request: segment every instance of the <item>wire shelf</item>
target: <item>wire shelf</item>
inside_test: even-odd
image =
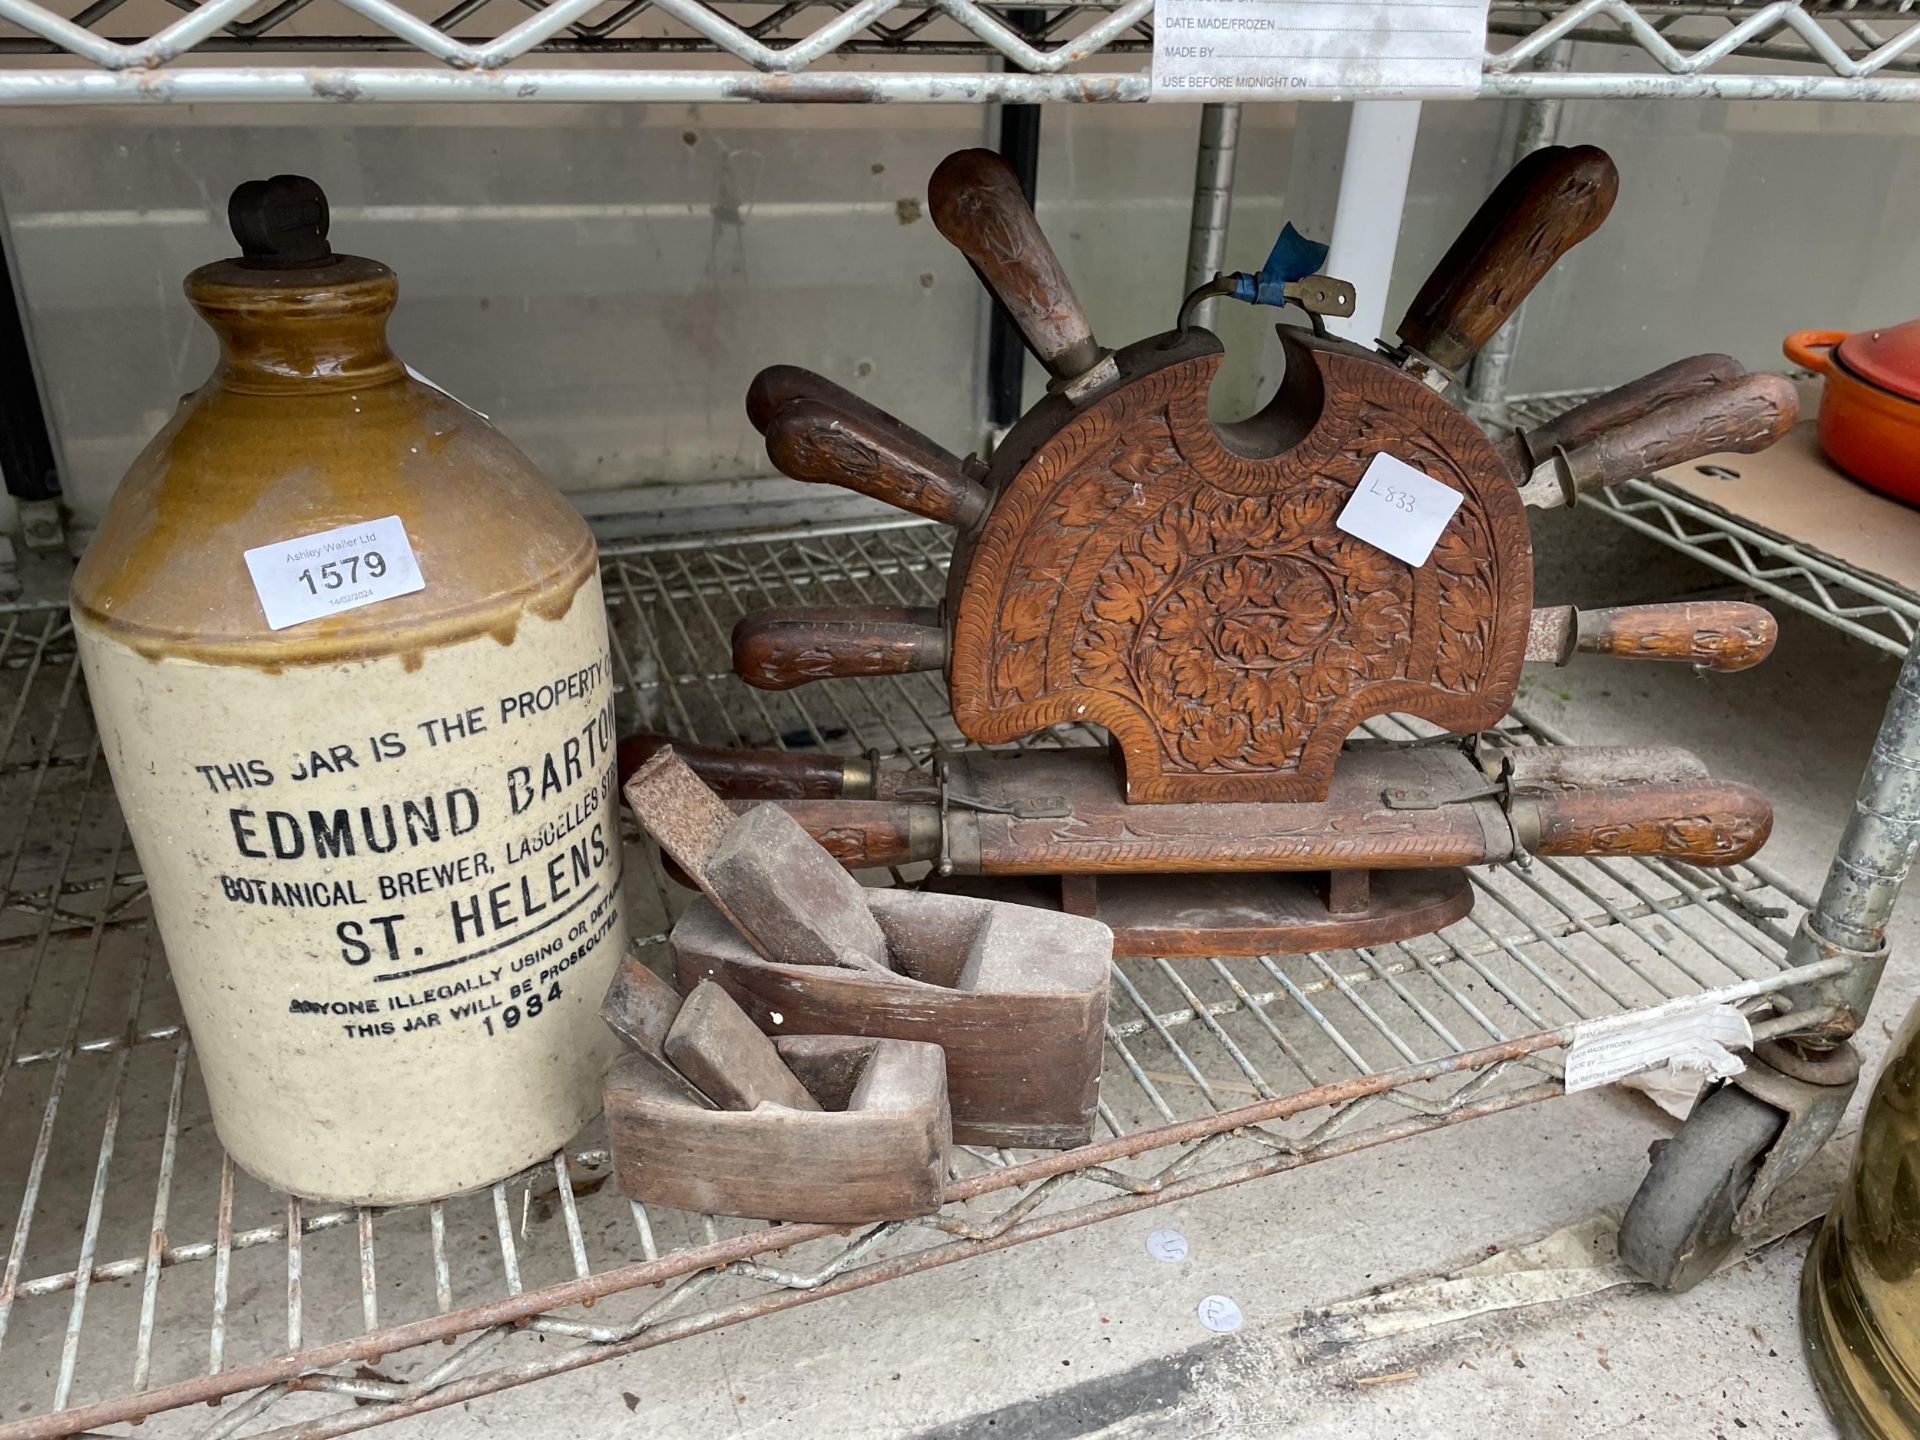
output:
[[[719,1219],[628,1203],[610,1185],[603,1137],[592,1129],[550,1161],[486,1191],[430,1205],[379,1211],[312,1204],[268,1190],[232,1165],[214,1139],[194,1061],[90,720],[64,611],[24,606],[0,615],[0,1225],[12,1216],[0,1281],[0,1394],[13,1401],[0,1440],[61,1435],[154,1414],[145,1434],[333,1436],[1062,1231],[1560,1094],[1559,1052],[1577,1021],[1709,992],[1744,1003],[1762,1036],[1786,1028],[1767,997],[1839,964],[1786,968],[1786,943],[1805,901],[1757,866],[1710,872],[1657,861],[1540,861],[1473,871],[1475,913],[1436,936],[1354,951],[1202,961],[1116,963],[1096,1142],[1072,1152],[958,1151],[947,1207],[935,1217],[847,1230]],[[931,604],[943,586],[947,534],[932,526],[898,523],[617,548],[603,560],[623,721],[723,743],[810,745],[920,757],[958,740],[932,677],[830,682],[779,694],[748,690],[726,666],[728,629],[747,609],[800,603]],[[628,881],[638,933],[656,950],[681,899],[649,846],[632,840]],[[1034,743],[1078,745],[1097,737],[1063,728]],[[1383,719],[1372,732],[1405,739],[1409,726]],[[225,1397],[218,1411],[159,1412]]]
[[[1601,489],[1583,498],[1583,505],[1690,557],[1765,596],[1810,615],[1859,640],[1897,656],[1906,656],[1920,626],[1920,596],[1879,576],[1826,555],[1786,535],[1763,528],[1648,476]],[[1508,408],[1511,425],[1537,425],[1598,391],[1584,391],[1513,399]]]
[[[1041,7],[944,0],[462,0],[446,8],[380,0],[172,0],[169,5],[134,5],[125,0],[0,0],[0,56],[57,57],[58,66],[0,70],[0,103],[164,101],[780,100],[1007,102],[1145,100],[1149,81],[1138,62],[1151,49],[1153,0],[1063,0]],[[1737,0],[1733,3],[1594,0],[1548,3],[1493,0],[1480,94],[1493,96],[1917,99],[1920,95],[1920,18],[1909,0]],[[1575,70],[1533,68],[1545,51],[1562,40],[1591,42],[1634,58]],[[1298,88],[1288,98],[1457,97],[1458,91]],[[653,57],[720,56],[734,68],[710,70],[662,66]],[[400,64],[342,64],[341,56],[393,54]],[[1095,73],[1090,62],[1128,60],[1119,70]],[[246,55],[244,65],[199,62]]]

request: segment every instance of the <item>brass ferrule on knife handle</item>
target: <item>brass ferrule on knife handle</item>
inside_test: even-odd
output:
[[[895,607],[803,607],[755,612],[744,617],[732,631],[733,669],[743,680],[759,689],[786,690],[818,679],[891,675],[944,670],[947,658],[947,636],[938,609]]]
[[[1549,461],[1555,448],[1574,449],[1613,428],[1635,422],[1652,411],[1734,381],[1747,372],[1732,356],[1708,353],[1683,359],[1590,399],[1530,430],[1517,430],[1498,445],[1514,474],[1523,482],[1541,465]]]
[[[1544,607],[1534,611],[1526,659],[1564,665],[1578,652],[1629,658],[1688,663],[1700,668],[1729,673],[1748,669],[1767,658],[1777,640],[1777,622],[1765,608],[1744,602],[1701,601],[1578,610],[1574,606]]]
[[[1454,376],[1513,313],[1557,260],[1604,223],[1618,192],[1618,174],[1610,158],[1599,148],[1553,146],[1532,152],[1517,163],[1477,211],[1420,289],[1396,332],[1403,346]]]
[[[780,472],[796,480],[840,485],[913,514],[965,529],[981,518],[989,507],[989,492],[922,435],[870,406],[864,414],[822,398],[789,399],[768,420],[763,430],[768,457]]]
[[[617,746],[616,775],[620,786],[651,757],[669,746],[703,782],[726,800],[838,799],[869,800],[881,797],[880,771],[871,757],[842,757],[820,752],[708,747],[661,734],[644,732],[624,737]]]
[[[1580,494],[1718,452],[1753,453],[1767,448],[1782,438],[1797,420],[1798,395],[1792,383],[1778,374],[1748,374],[1724,385],[1663,406],[1569,450],[1557,449],[1550,462],[1539,467],[1520,491],[1527,504],[1545,508],[1575,504]]]
[[[994,152],[975,148],[954,153],[941,162],[929,181],[929,213],[940,234],[961,251],[1015,322],[1030,349],[1050,373],[1055,387],[1074,399],[1117,375],[1108,352],[1102,349],[1064,271],[1008,164]]]

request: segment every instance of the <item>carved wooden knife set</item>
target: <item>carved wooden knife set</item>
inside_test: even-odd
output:
[[[1780,438],[1796,418],[1793,387],[1713,354],[1684,360],[1499,441],[1445,398],[1451,381],[1561,255],[1602,223],[1618,189],[1613,162],[1595,147],[1548,147],[1520,162],[1482,206],[1415,298],[1392,343],[1374,351],[1327,335],[1318,312],[1351,309],[1351,288],[1322,275],[1225,276],[1188,299],[1175,329],[1111,352],[1098,343],[1011,173],[990,151],[955,153],[932,175],[929,212],[1015,321],[1053,382],[986,460],[950,452],[818,374],[777,365],[754,380],[746,406],[774,464],[792,478],[843,485],[955,529],[946,600],[938,609],[816,608],[749,614],[734,631],[734,668],[749,684],[775,690],[826,678],[944,671],[957,727],[981,746],[1019,741],[1063,722],[1104,726],[1110,748],[967,752],[909,772],[816,756],[681,749],[729,797],[775,800],[849,868],[932,861],[935,888],[1062,909],[1110,922],[1118,954],[1192,955],[1287,952],[1403,938],[1451,922],[1472,905],[1462,866],[1534,855],[1655,855],[1710,866],[1745,860],[1767,839],[1772,812],[1757,791],[1712,779],[1686,751],[1505,748],[1486,734],[1509,710],[1524,661],[1564,662],[1577,650],[1742,670],[1771,651],[1773,619],[1751,604],[1694,603],[1593,611],[1533,608],[1529,507],[1568,505],[1593,488],[1721,450],[1756,451]],[[1206,404],[1223,346],[1186,316],[1207,295],[1301,301],[1312,328],[1279,327],[1287,367],[1277,395],[1251,420],[1213,423]],[[1462,498],[1424,563],[1413,565],[1346,532],[1336,523],[1375,457],[1384,453],[1443,483]],[[1395,711],[1453,731],[1440,744],[1349,740],[1360,721]]]

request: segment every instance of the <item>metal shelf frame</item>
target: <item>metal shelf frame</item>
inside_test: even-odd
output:
[[[166,1434],[336,1436],[757,1317],[1562,1094],[1561,1051],[1582,1021],[1713,996],[1749,1012],[1757,1039],[1854,1022],[1878,972],[1871,950],[1920,829],[1901,783],[1920,744],[1920,649],[1909,662],[1826,891],[1817,904],[1756,863],[1715,872],[1655,861],[1547,861],[1475,871],[1476,912],[1439,934],[1389,946],[1302,956],[1116,963],[1097,1140],[1062,1153],[962,1150],[940,1215],[846,1231],[705,1217],[632,1204],[615,1194],[597,1133],[483,1193],[392,1211],[320,1206],[265,1190],[224,1157],[207,1124],[197,1071],[91,722],[63,608],[22,602],[0,610],[0,1226],[0,1393],[33,1407],[0,1423],[0,1440],[38,1440],[153,1418]],[[951,0],[453,0],[417,9],[389,0],[167,0],[179,18],[141,33],[123,0],[0,0],[0,105],[186,102],[760,101],[1093,102],[1146,100],[1153,0],[1087,0],[1033,7]],[[946,555],[941,531],[897,522],[609,547],[604,570],[624,718],[712,741],[924,757],[958,743],[937,684],[924,675],[771,694],[741,687],[727,665],[726,631],[741,611],[772,603],[924,605],[938,599]],[[1564,97],[1920,100],[1920,0],[1493,2],[1480,96],[1531,100],[1518,148],[1545,143]],[[1920,627],[1920,600],[1649,482],[1631,482],[1601,500],[1604,513],[1883,650],[1904,651]],[[681,900],[650,849],[632,836],[630,886],[642,942],[657,949]],[[1231,108],[1211,107],[1218,203],[1196,220],[1192,266],[1217,269],[1231,175]],[[1304,92],[1299,99],[1426,98],[1420,91]],[[1562,738],[1516,716],[1505,727],[1521,744]],[[1427,727],[1382,719],[1374,736],[1413,739]],[[1032,743],[1077,745],[1096,738],[1064,728]]]
[[[779,100],[978,103],[1145,101],[1150,87],[1141,61],[1151,48],[1153,0],[1059,0],[1042,7],[952,0],[468,0],[411,7],[396,0],[168,0],[181,16],[141,34],[124,20],[125,0],[0,0],[0,104],[259,101],[514,102]],[[1920,13],[1913,0],[1581,0],[1549,4],[1494,0],[1478,96],[1500,98],[1920,99]],[[1289,99],[1466,98],[1459,90],[1306,88],[1287,91]],[[1593,69],[1538,68],[1540,58],[1561,42],[1592,42],[1600,58]],[[652,56],[720,56],[726,69],[677,68],[649,62]]]
[[[1659,861],[1538,861],[1474,871],[1476,912],[1441,934],[1357,951],[1210,961],[1116,963],[1096,1142],[1065,1153],[964,1150],[940,1215],[847,1231],[700,1217],[626,1202],[607,1183],[607,1155],[592,1132],[536,1169],[478,1194],[389,1212],[306,1204],[253,1183],[219,1151],[90,720],[64,611],[41,605],[0,611],[0,1151],[28,1157],[0,1175],[0,1393],[31,1401],[35,1414],[0,1424],[0,1440],[66,1435],[208,1401],[227,1402],[185,1433],[319,1440],[763,1315],[1561,1094],[1560,1052],[1582,1020],[1710,995],[1747,1008],[1761,1037],[1820,1022],[1811,1010],[1775,1013],[1783,996],[1844,975],[1844,957],[1792,958],[1793,922],[1808,900],[1756,864],[1711,872]],[[912,522],[639,545],[609,551],[603,564],[624,718],[719,743],[792,744],[923,757],[958,740],[933,677],[834,682],[778,695],[746,689],[730,672],[726,636],[739,613],[771,603],[927,604],[942,590],[945,532]],[[637,929],[656,950],[682,898],[637,838],[628,852]],[[1371,733],[1405,740],[1428,728],[1386,718]],[[1510,720],[1514,742],[1551,743],[1551,733]],[[1069,727],[1033,743],[1093,743]]]

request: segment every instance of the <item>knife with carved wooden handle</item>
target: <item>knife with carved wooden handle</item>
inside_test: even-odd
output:
[[[732,637],[734,671],[747,683],[761,689],[786,690],[819,679],[900,674],[942,670],[946,665],[947,637],[937,609],[900,607],[802,607],[755,612],[738,621]]]
[[[1793,384],[1777,374],[1749,374],[1717,387],[1654,409],[1568,449],[1557,448],[1519,489],[1523,502],[1540,509],[1574,504],[1583,493],[1723,450],[1750,454],[1767,448],[1785,435],[1797,418],[1797,393]]]
[[[947,635],[934,608],[818,607],[755,612],[740,620],[732,634],[735,672],[756,688],[784,691],[818,679],[941,671],[947,662]],[[1767,658],[1778,634],[1774,618],[1761,607],[1738,602],[1682,602],[1580,611],[1573,606],[1541,607],[1532,614],[1526,660],[1564,664],[1577,652],[1688,663],[1727,673],[1748,668]]]
[[[998,154],[982,148],[955,152],[940,163],[929,181],[929,213],[938,232],[963,253],[1014,321],[1030,349],[1053,377],[1052,387],[1076,403],[1119,377],[1111,353],[1100,346],[1057,256],[1042,231],[1011,168]]]
[[[1536,427],[1518,429],[1498,445],[1514,474],[1522,481],[1550,459],[1555,448],[1571,450],[1609,430],[1639,420],[1649,412],[1737,380],[1748,372],[1729,355],[1709,353],[1683,359],[1583,402]]]
[[[823,394],[786,398],[760,425],[770,460],[780,472],[796,480],[840,485],[917,515],[965,529],[986,515],[990,494],[979,481],[986,468],[976,460],[958,461],[925,437],[877,408],[861,404],[856,408]]]
[[[766,434],[773,417],[789,402],[802,400],[822,402],[877,428],[897,426],[905,431],[923,462],[947,468],[962,468],[965,462],[929,438],[909,428],[891,414],[830,379],[803,367],[776,363],[761,370],[750,383],[745,402],[746,415],[757,432]]]
[[[1619,179],[1612,160],[1597,146],[1546,146],[1519,161],[1483,203],[1424,283],[1397,329],[1400,346],[1391,353],[1398,364],[1436,390],[1444,391],[1462,368],[1513,313],[1557,261],[1604,222],[1617,196]]]
[[[926,801],[794,800],[782,806],[844,865],[861,869],[943,859],[962,874],[1099,874],[1321,870],[1335,857],[1340,868],[1394,869],[1498,863],[1526,853],[1557,856],[1656,856],[1704,866],[1728,865],[1750,858],[1771,834],[1772,813],[1768,799],[1748,786],[1702,781],[1549,789],[1502,798],[1493,792],[1421,809],[1394,808],[1370,797],[1334,795],[1327,802],[1131,805],[1116,797],[1107,805],[1076,804],[1068,817],[1022,816]]]
[[[641,732],[622,738],[617,747],[616,766],[620,784],[662,749],[670,748],[715,792],[727,798],[778,799],[890,799],[911,772],[898,769],[881,769],[868,757],[845,757],[820,752],[705,746],[655,732]]]
[[[1711,780],[1694,757],[1673,747],[1518,749],[1493,777],[1457,748],[1401,746],[1351,750],[1344,756],[1325,802],[1127,803],[1098,751],[964,752],[938,770],[885,770],[871,799],[772,796],[842,863],[854,869],[935,860],[961,874],[1101,874],[1417,868],[1499,862],[1522,855],[1652,855],[1706,865],[1734,864],[1755,854],[1771,832],[1772,814],[1767,798],[1748,787]],[[760,753],[731,766],[726,796],[739,809],[769,798],[756,779],[755,763],[771,761],[761,776],[772,790],[785,790],[793,757]]]
[[[1564,665],[1578,652],[1641,659],[1682,662],[1721,672],[1735,672],[1757,665],[1771,653],[1777,637],[1777,623],[1769,612],[1756,604],[1717,602],[1680,602],[1583,610],[1570,605],[1536,608],[1532,615],[1525,659]]]

